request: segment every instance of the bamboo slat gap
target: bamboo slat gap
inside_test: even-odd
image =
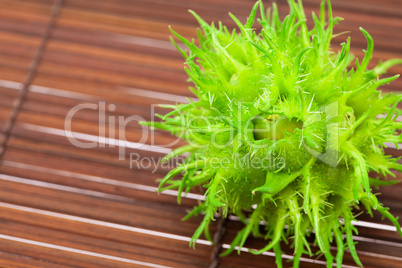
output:
[[[55,1],[51,10],[50,18],[46,28],[44,32],[39,46],[28,69],[28,73],[24,81],[18,98],[14,101],[13,105],[13,109],[5,128],[3,139],[0,144],[0,165],[1,165],[7,144],[17,117],[20,111],[25,100],[31,84],[37,73],[37,69],[45,51],[47,42],[50,37],[59,13],[62,6],[63,0],[55,0]]]

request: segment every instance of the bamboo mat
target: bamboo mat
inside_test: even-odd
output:
[[[155,104],[181,102],[192,96],[189,90],[181,56],[169,42],[168,24],[187,38],[196,37],[197,23],[186,10],[192,9],[207,21],[220,20],[229,26],[235,27],[226,12],[230,11],[244,22],[255,0],[150,0],[100,0],[96,1],[74,0],[0,0],[0,131],[5,148],[0,170],[0,267],[211,267],[210,255],[215,250],[208,241],[201,239],[194,250],[187,245],[201,218],[195,217],[187,221],[180,221],[197,202],[199,195],[190,194],[177,206],[174,191],[158,195],[155,191],[158,179],[166,173],[166,169],[159,168],[154,172],[152,162],[139,169],[137,165],[141,158],[161,157],[170,150],[164,146],[175,139],[165,132],[155,132],[154,141],[159,147],[137,146],[142,137],[142,128],[134,122],[128,123],[123,134],[128,141],[123,160],[119,159],[119,147],[114,145],[120,131],[113,122],[134,115],[150,120]],[[336,32],[351,31],[353,52],[360,58],[367,43],[358,28],[362,26],[373,36],[375,43],[373,62],[402,56],[402,2],[398,0],[332,0],[335,15],[346,19],[336,28]],[[388,221],[381,221],[379,213],[373,218],[363,215],[359,217],[359,236],[355,237],[358,253],[365,267],[402,267],[402,240]],[[220,260],[220,267],[276,267],[272,252],[257,257],[245,251],[241,255],[233,254]],[[396,216],[402,216],[402,184],[382,189],[379,199]],[[80,104],[90,105],[76,113],[72,120],[71,133],[82,143],[99,142],[95,148],[76,148],[65,135],[65,120],[70,110]],[[223,241],[223,247],[227,246],[242,224],[232,218],[226,225],[227,233]],[[302,267],[324,267],[324,258],[312,259],[306,257],[302,262]],[[304,0],[306,13],[318,12],[319,0]],[[402,90],[402,78],[384,87],[384,91]],[[259,239],[250,239],[246,246],[260,249],[266,242]],[[346,34],[335,38],[333,45],[336,50],[346,38]],[[288,12],[286,1],[277,1],[282,15]],[[350,255],[345,255],[345,267],[356,267]],[[389,75],[402,73],[402,66],[391,68]],[[129,161],[130,152],[139,156],[138,161]],[[292,251],[288,249],[284,254],[285,259],[292,258]],[[388,154],[401,155],[400,151],[390,148]],[[98,138],[113,136],[110,130],[115,130],[115,140]],[[99,129],[104,114],[106,127]],[[267,8],[271,1],[264,1]],[[16,102],[20,95],[22,102]],[[396,177],[402,179],[400,172]]]

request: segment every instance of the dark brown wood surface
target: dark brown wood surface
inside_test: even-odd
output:
[[[189,240],[202,218],[195,217],[187,221],[180,221],[197,202],[198,195],[190,195],[178,206],[174,191],[156,195],[157,180],[167,172],[159,167],[155,172],[153,164],[141,168],[129,159],[130,153],[156,158],[163,156],[169,148],[133,146],[142,138],[142,127],[134,122],[128,124],[124,132],[126,139],[132,142],[125,152],[126,160],[120,160],[118,147],[107,144],[88,149],[78,148],[69,142],[64,131],[66,114],[76,105],[83,104],[105,105],[106,125],[110,122],[109,117],[125,116],[137,115],[147,120],[151,119],[154,104],[180,102],[191,96],[183,67],[183,59],[170,43],[168,25],[186,37],[196,37],[197,22],[186,10],[192,9],[207,21],[221,21],[230,27],[235,27],[227,13],[231,12],[244,22],[255,0],[97,0],[64,0],[33,80],[5,147],[5,152],[0,169],[0,267],[209,267],[213,246],[202,237],[195,249],[189,248]],[[6,126],[50,19],[52,7],[57,0],[0,0],[0,132],[3,140]],[[402,58],[402,0],[332,0],[334,14],[345,19],[336,29],[337,33],[351,31],[335,38],[333,44],[334,49],[338,49],[349,33],[352,38],[352,52],[360,58],[367,43],[359,30],[360,25],[374,37],[375,49],[372,64],[392,58]],[[359,236],[355,237],[358,253],[365,267],[402,267],[402,240],[388,221],[375,214],[374,218],[360,215]],[[72,121],[72,131],[86,142],[99,140],[98,136],[109,135],[109,131],[99,130],[99,110],[87,108],[76,113]],[[220,259],[221,267],[275,267],[273,253],[257,256],[243,252]],[[397,216],[402,216],[402,184],[381,189],[383,194],[378,199]],[[235,219],[230,219],[223,247],[229,243],[242,225]],[[160,147],[176,140],[171,135],[157,130],[154,139]],[[324,267],[325,260],[306,257],[302,262],[301,267]],[[306,13],[318,12],[319,0],[304,0]],[[402,79],[383,87],[384,91],[402,91]],[[247,247],[261,248],[267,242],[257,239],[248,239]],[[288,12],[286,1],[277,1],[282,15]],[[402,65],[390,69],[389,75],[402,73]],[[348,254],[345,258],[345,267],[356,267]],[[292,258],[292,251],[285,250],[284,259]],[[401,151],[390,149],[389,154],[401,155]],[[267,8],[272,1],[263,1]],[[114,105],[115,110],[110,112],[109,105]],[[402,179],[400,172],[396,177]]]

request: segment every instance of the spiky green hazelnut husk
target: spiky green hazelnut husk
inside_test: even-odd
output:
[[[163,117],[164,122],[148,124],[169,131],[186,140],[190,144],[175,151],[165,159],[189,152],[186,162],[173,170],[161,181],[159,190],[178,188],[178,202],[182,194],[199,185],[206,187],[205,200],[188,215],[203,214],[204,219],[191,240],[192,246],[204,231],[209,238],[208,226],[217,214],[227,217],[230,213],[237,215],[245,225],[224,255],[229,254],[236,246],[241,248],[250,234],[263,237],[270,242],[260,250],[251,252],[257,254],[273,249],[276,254],[277,264],[281,267],[281,253],[280,242],[286,239],[294,249],[294,267],[298,267],[301,254],[324,254],[330,268],[335,260],[340,268],[344,252],[348,247],[357,265],[361,265],[352,236],[355,229],[352,224],[355,219],[352,209],[362,204],[370,215],[372,209],[377,210],[392,222],[402,236],[398,221],[382,206],[371,192],[371,187],[395,183],[369,177],[369,172],[394,175],[390,170],[402,170],[402,165],[394,158],[384,155],[384,148],[391,143],[397,147],[402,140],[398,132],[402,126],[396,119],[402,113],[396,106],[402,97],[396,94],[383,94],[376,88],[397,78],[378,79],[390,67],[402,61],[396,60],[387,61],[372,69],[367,68],[373,52],[373,40],[365,30],[361,29],[369,43],[364,58],[351,67],[350,38],[342,45],[341,51],[335,52],[330,49],[334,25],[341,19],[333,18],[330,3],[322,2],[319,18],[313,13],[314,29],[308,29],[302,3],[289,0],[290,14],[281,22],[275,5],[270,13],[265,13],[262,2],[256,3],[245,25],[230,13],[241,33],[231,32],[223,25],[209,25],[193,12],[201,27],[198,46],[171,31],[189,49],[183,50],[171,39],[186,60],[186,72],[197,87],[192,89],[200,101],[175,105],[173,111]],[[313,253],[306,239],[312,232],[320,251]],[[252,28],[259,7],[262,16],[258,21],[263,30],[258,32]],[[336,243],[337,252],[334,257],[330,250],[330,243]],[[261,232],[260,221],[264,222],[265,232]]]

